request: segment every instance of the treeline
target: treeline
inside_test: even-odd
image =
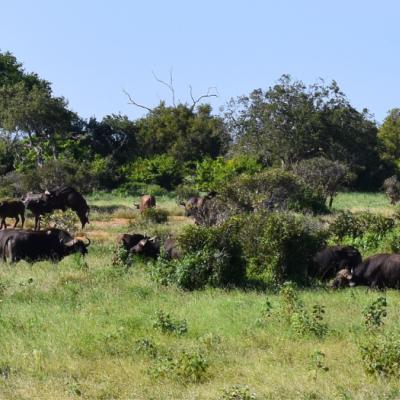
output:
[[[393,109],[380,129],[366,109],[360,112],[353,107],[334,81],[328,85],[323,82],[308,86],[285,75],[272,87],[265,91],[258,88],[248,95],[232,99],[218,115],[213,114],[210,104],[182,103],[170,106],[163,102],[134,121],[123,115],[108,115],[100,121],[94,118],[85,120],[69,109],[66,99],[53,95],[51,84],[34,73],[27,73],[11,52],[0,53],[0,147],[1,195],[15,196],[30,190],[43,190],[62,183],[71,184],[86,192],[94,190],[115,190],[129,194],[135,194],[146,191],[156,193],[189,187],[199,190],[210,190],[243,173],[252,174],[271,167],[295,174],[314,184],[318,183],[326,198],[332,198],[340,185],[347,184],[358,190],[375,190],[380,188],[384,179],[397,172],[400,156],[400,131],[399,110]]]

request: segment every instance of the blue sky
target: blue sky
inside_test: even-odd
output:
[[[381,122],[390,108],[400,107],[400,26],[399,22],[400,2],[393,0],[346,0],[325,1],[319,0],[201,1],[71,0],[16,0],[10,1],[0,0],[0,50],[10,50],[29,71],[33,71],[52,82],[55,94],[64,96],[69,100],[71,108],[85,118],[93,116],[100,118],[108,114],[121,112],[135,118],[143,114],[143,110],[128,105],[122,89],[126,89],[137,102],[153,108],[161,99],[171,100],[169,91],[155,81],[152,71],[165,80],[169,79],[169,72],[172,67],[177,98],[183,101],[190,100],[188,85],[192,84],[194,95],[204,94],[209,86],[217,86],[220,97],[211,101],[215,111],[230,98],[249,93],[253,88],[268,88],[285,72],[307,83],[313,83],[320,77],[328,81],[335,79],[357,109],[366,107],[374,114],[377,121]]]

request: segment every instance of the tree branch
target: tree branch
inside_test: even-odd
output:
[[[198,103],[204,98],[215,97],[219,97],[219,95],[218,91],[216,87],[209,87],[206,94],[204,95],[202,95],[196,99],[194,98],[193,94],[193,90],[191,85],[189,85],[190,92],[190,96],[192,100],[192,105],[191,110],[193,110]],[[216,93],[210,93],[211,89],[215,90]]]
[[[148,110],[150,113],[152,110],[152,109],[146,106],[140,104],[134,101],[130,95],[127,91],[123,89],[123,93],[127,96],[129,100],[128,104],[134,105],[134,106]]]
[[[175,91],[173,85],[173,72],[171,67],[170,74],[170,82],[168,83],[164,81],[157,77],[153,70],[152,73],[155,79],[160,83],[168,87],[171,92],[172,96],[172,102],[174,107],[176,107],[175,98]]]

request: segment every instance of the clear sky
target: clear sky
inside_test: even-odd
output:
[[[152,71],[165,80],[169,79],[169,72],[172,67],[177,98],[183,101],[190,99],[188,87],[191,83],[195,95],[204,94],[209,86],[217,86],[220,97],[211,101],[215,111],[230,98],[248,93],[255,88],[268,88],[283,74],[288,73],[306,83],[313,83],[320,77],[328,81],[335,79],[357,109],[367,107],[380,123],[390,108],[400,107],[400,0],[266,0],[252,1],[204,0],[200,1],[180,0],[153,1],[119,0],[0,0],[0,50],[11,51],[24,65],[26,70],[36,72],[42,77],[52,82],[55,94],[64,96],[69,100],[71,108],[85,118],[93,116],[100,118],[108,114],[121,112],[135,118],[143,114],[143,110],[128,105],[122,89],[126,89],[136,101],[150,107],[157,105],[160,99],[171,100],[169,91],[155,81]]]

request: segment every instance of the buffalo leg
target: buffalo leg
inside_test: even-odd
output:
[[[2,217],[0,228],[1,230],[4,226],[4,229],[7,229],[6,218],[7,217]]]
[[[19,216],[18,215],[15,217],[15,221],[14,228],[16,227],[19,221]]]
[[[23,230],[25,219],[25,218],[24,214],[21,214],[21,218],[22,228]]]

